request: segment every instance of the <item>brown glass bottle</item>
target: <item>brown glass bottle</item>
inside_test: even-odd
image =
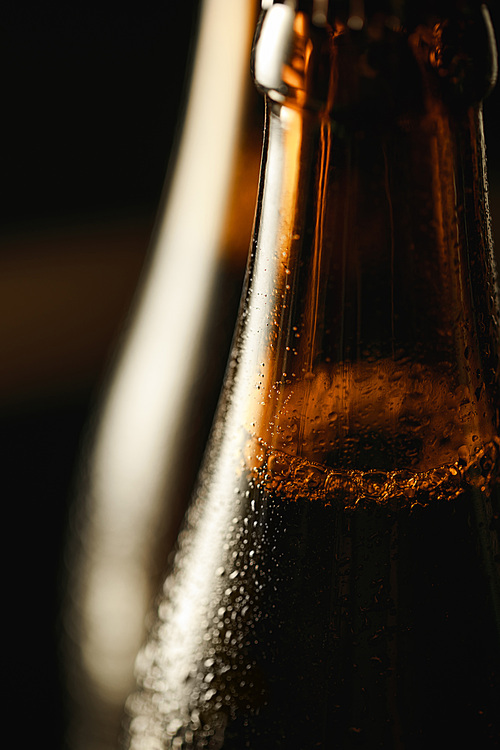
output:
[[[199,484],[148,639],[137,660],[138,688],[128,702],[127,748],[306,750],[314,748],[440,748],[461,741],[480,749],[500,746],[500,592],[497,477],[499,472],[498,391],[499,320],[490,239],[480,101],[491,83],[495,59],[486,11],[475,3],[390,4],[386,3],[273,4],[261,21],[254,53],[255,76],[267,99],[266,133],[254,238],[231,361]]]

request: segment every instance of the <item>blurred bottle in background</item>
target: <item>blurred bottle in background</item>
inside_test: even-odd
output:
[[[65,621],[69,642],[67,659],[72,706],[69,739],[74,750],[113,748],[124,701],[131,684],[134,658],[143,637],[145,616],[185,510],[206,441],[223,376],[238,305],[252,225],[259,170],[262,122],[260,98],[254,92],[249,69],[250,48],[258,9],[257,0],[204,0],[201,5],[189,94],[172,171],[167,180],[147,264],[128,323],[83,452],[68,554],[68,604]]]

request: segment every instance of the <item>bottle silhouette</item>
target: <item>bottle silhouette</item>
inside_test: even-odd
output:
[[[133,661],[144,636],[144,622],[189,499],[218,398],[236,319],[257,190],[261,142],[260,98],[255,90],[248,64],[258,8],[255,0],[201,0],[195,21],[194,46],[185,108],[146,263],[126,325],[90,423],[81,458],[74,501],[72,526],[68,534],[66,597],[63,614],[66,634],[63,657],[69,695],[68,746],[73,750],[106,750],[115,749],[125,700],[133,684]]]
[[[137,659],[138,686],[127,702],[126,747],[132,750],[166,748],[225,750],[295,750],[365,748],[429,749],[466,743],[475,748],[500,747],[500,604],[498,471],[499,322],[488,211],[480,102],[495,76],[495,50],[488,13],[481,4],[454,2],[270,3],[258,26],[252,59],[257,86],[266,92],[266,130],[254,235],[235,338],[222,395],[195,495],[145,644]]]

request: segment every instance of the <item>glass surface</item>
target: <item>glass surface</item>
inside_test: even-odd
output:
[[[462,740],[477,748],[494,748],[500,741],[500,577],[498,569],[498,318],[487,201],[480,100],[484,92],[473,69],[478,94],[472,98],[465,79],[459,87],[437,60],[443,49],[436,18],[414,9],[414,26],[382,13],[367,14],[360,30],[335,17],[326,25],[312,25],[308,13],[295,13],[291,33],[288,11],[279,10],[270,28],[291,38],[280,81],[256,68],[257,82],[268,81],[266,134],[254,238],[237,330],[225,387],[193,505],[146,644],[137,661],[139,688],[129,700],[128,748],[307,750],[314,748],[437,748]],[[485,32],[481,13],[453,19],[470,40]],[[487,47],[475,50],[483,77],[492,54]],[[265,43],[271,42],[265,16],[260,30]]]

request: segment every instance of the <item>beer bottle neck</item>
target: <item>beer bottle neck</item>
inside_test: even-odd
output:
[[[411,468],[420,471],[471,458],[498,433],[495,412],[498,364],[498,320],[493,281],[490,234],[488,225],[480,103],[446,100],[438,75],[429,62],[428,30],[407,31],[387,29],[374,46],[348,32],[305,38],[295,16],[295,49],[311,50],[284,72],[288,89],[268,91],[266,138],[249,283],[236,351],[239,364],[235,377],[239,408],[245,403],[247,432],[261,444],[343,470]],[[315,65],[314,87],[307,85],[307,65]]]

